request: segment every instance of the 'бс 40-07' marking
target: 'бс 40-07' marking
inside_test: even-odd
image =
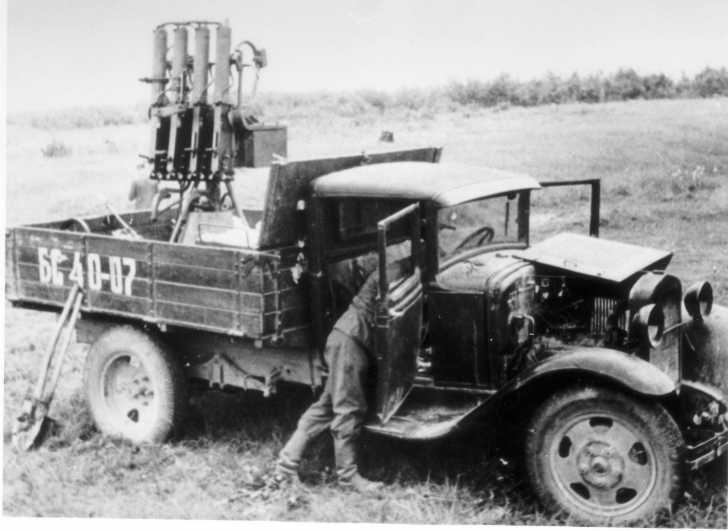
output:
[[[86,258],[85,271],[80,252],[76,251],[73,256],[73,263],[68,279],[77,282],[82,286],[87,285],[89,289],[98,291],[103,289],[103,282],[108,279],[111,292],[117,294],[132,295],[132,286],[136,273],[136,262],[133,258],[116,256],[108,256],[108,271],[103,271],[101,257],[95,253],[88,253]],[[56,248],[50,249],[43,247],[38,247],[38,254],[39,276],[40,282],[59,286],[63,286],[65,281],[64,273],[59,269],[59,265],[70,258]]]

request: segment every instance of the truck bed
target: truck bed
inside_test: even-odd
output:
[[[150,223],[150,212],[132,212],[120,216],[148,240],[130,240],[111,235],[120,226],[113,217],[107,216],[85,219],[92,232],[75,232],[67,228],[70,224],[64,221],[13,228],[6,232],[6,296],[12,303],[51,309],[62,306],[74,282],[78,281],[87,291],[81,311],[85,314],[104,314],[139,320],[160,325],[176,325],[293,346],[303,346],[308,343],[309,319],[302,286],[294,281],[291,268],[295,263],[297,248],[287,247],[265,251],[166,243],[152,238],[163,236],[166,227]]]

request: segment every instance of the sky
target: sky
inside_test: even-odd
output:
[[[267,49],[269,65],[262,73],[260,90],[275,92],[303,92],[320,90],[397,89],[405,87],[429,87],[470,79],[490,79],[504,72],[523,80],[550,72],[558,74],[612,72],[621,67],[634,67],[640,74],[663,72],[671,76],[692,75],[706,67],[728,65],[728,0],[255,0],[6,0],[7,18],[7,112],[86,105],[129,104],[146,101],[150,88],[137,80],[150,74],[152,29],[163,21],[194,19],[230,20],[234,43],[246,38]]]

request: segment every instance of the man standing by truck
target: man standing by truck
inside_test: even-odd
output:
[[[346,286],[355,286],[358,280],[368,275],[346,310],[336,322],[327,339],[324,354],[329,370],[328,378],[320,398],[306,410],[298,422],[297,429],[280,452],[275,473],[275,482],[280,483],[297,482],[300,463],[305,449],[313,439],[328,428],[333,436],[337,478],[340,485],[364,493],[374,493],[383,487],[383,483],[367,480],[359,474],[357,463],[358,443],[367,410],[366,384],[373,357],[373,330],[378,282],[378,272],[371,272],[376,266],[376,260],[361,259],[350,261],[333,274],[334,279],[346,278],[347,282],[338,282]],[[402,252],[401,246],[395,246],[395,253]]]
[[[147,175],[142,175],[145,165],[143,163],[137,166],[138,177],[132,181],[129,191],[128,200],[134,203],[135,209],[140,210],[151,209],[154,196],[159,190],[158,181],[152,179]]]

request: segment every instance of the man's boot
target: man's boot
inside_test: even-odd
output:
[[[350,489],[363,494],[379,494],[385,486],[383,482],[372,481],[362,477],[358,472],[348,478],[340,478],[338,481],[339,485],[347,489]]]
[[[271,480],[272,486],[279,488],[295,488],[293,489],[303,488],[303,484],[299,478],[298,471],[287,467],[283,465],[280,462],[276,464],[272,473]]]

